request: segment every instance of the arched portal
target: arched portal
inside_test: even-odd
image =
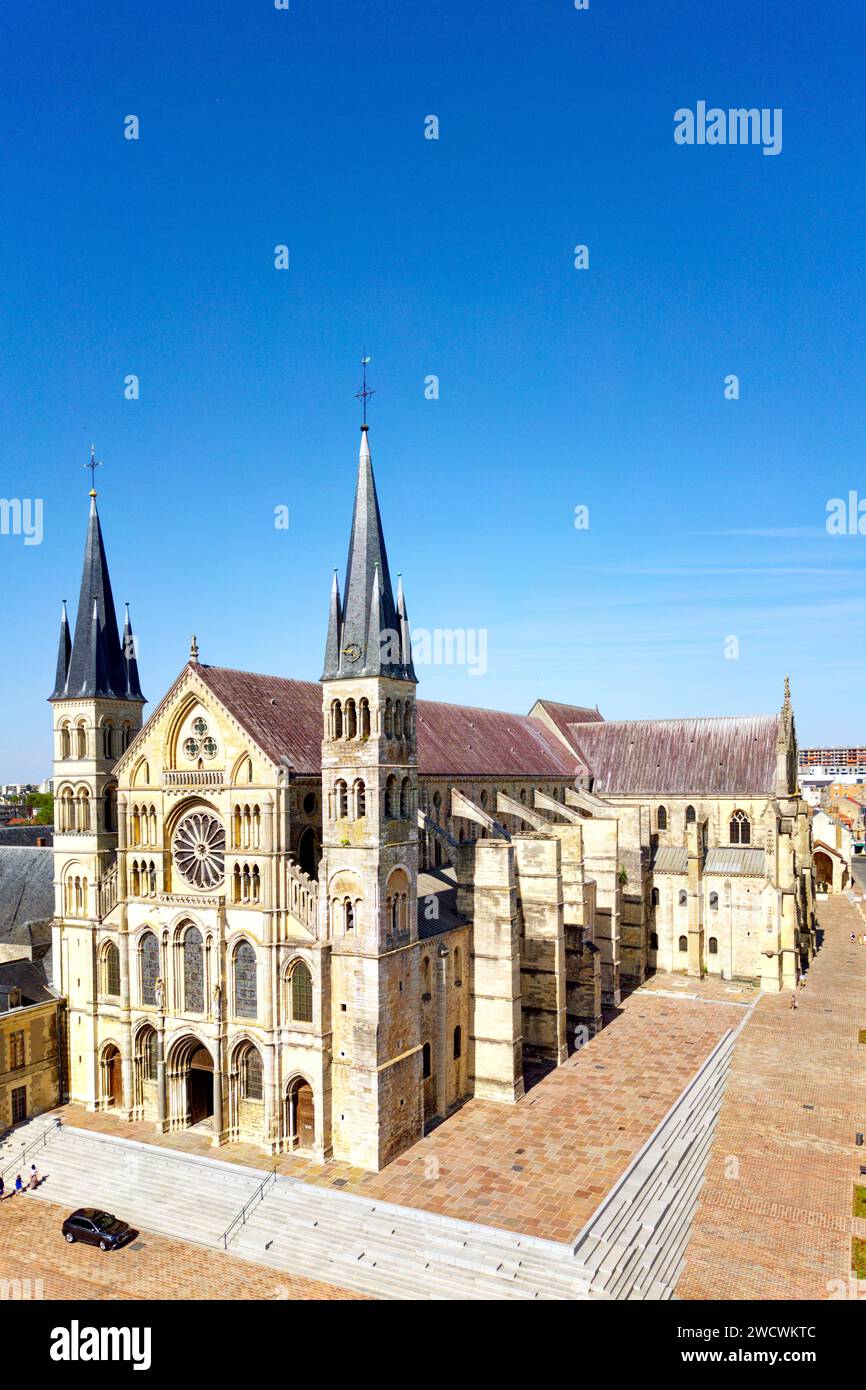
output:
[[[312,1086],[302,1077],[296,1077],[288,1083],[286,1092],[285,1113],[287,1149],[311,1152],[315,1149],[315,1106]]]
[[[830,856],[822,851],[815,851],[813,860],[817,891],[824,893],[832,893],[833,877],[833,865]]]
[[[121,1055],[118,1047],[112,1043],[107,1043],[103,1048],[100,1059],[100,1097],[103,1108],[121,1108],[123,1103],[123,1087]]]
[[[170,1125],[172,1129],[184,1128],[205,1122],[214,1114],[214,1070],[213,1059],[209,1050],[197,1037],[189,1036],[182,1039],[172,1047],[168,1062],[168,1081]]]

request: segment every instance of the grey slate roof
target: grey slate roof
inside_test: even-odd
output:
[[[653,861],[652,868],[654,873],[662,873],[683,874],[687,873],[688,859],[688,854],[686,846],[660,846],[656,851]]]
[[[395,605],[366,430],[364,425],[363,430],[343,597],[341,602],[336,576],[332,589],[327,642],[322,679],[385,675],[400,679],[415,680],[404,604]],[[358,652],[354,660],[346,654]]]
[[[54,914],[54,879],[53,852],[49,847],[0,846],[0,941],[19,941],[30,940],[32,935],[27,929],[50,921]]]
[[[14,989],[20,990],[22,998],[21,1002],[23,1006],[40,1003],[59,997],[48,985],[41,969],[30,960],[22,959],[0,963],[0,1002]]]
[[[121,647],[114,603],[100,523],[94,493],[91,500],[74,640],[70,646],[65,604],[62,612],[55,685],[51,699],[98,696],[143,701],[127,615],[124,649]]]
[[[704,873],[722,876],[741,876],[764,877],[766,872],[766,855],[763,849],[738,846],[724,846],[708,849],[704,865]]]
[[[26,846],[35,847],[39,838],[49,847],[53,844],[54,834],[54,827],[50,825],[24,825],[20,826],[0,825],[0,848],[15,846]]]
[[[457,895],[456,874],[453,866],[433,869],[418,874],[418,935],[423,939],[466,925],[466,919],[457,911]],[[431,904],[431,898],[437,915],[431,918],[428,914]]]

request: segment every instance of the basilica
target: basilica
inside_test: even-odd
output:
[[[815,948],[814,884],[807,808],[798,791],[796,733],[787,681],[780,711],[760,716],[610,722],[596,710],[541,698],[526,715],[418,700],[405,594],[392,585],[365,424],[343,589],[333,577],[322,678],[316,682],[204,664],[193,638],[188,662],[146,720],[129,611],[119,629],[94,491],[73,637],[64,607],[52,696],[56,822],[52,968],[55,988],[66,998],[65,1088],[71,1101],[172,1132],[200,1125],[217,1145],[243,1139],[270,1153],[296,1151],[319,1163],[331,1157],[377,1171],[472,1096],[512,1104],[522,1096],[528,1067],[555,1068],[596,1033],[623,996],[655,970],[754,982],[774,991],[793,987]]]

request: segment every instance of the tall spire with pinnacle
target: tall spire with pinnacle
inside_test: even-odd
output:
[[[66,689],[72,645],[65,598],[62,605],[57,663],[56,670],[55,685],[52,698],[61,697]]]
[[[58,655],[58,673],[52,699],[80,697],[102,697],[144,702],[139,682],[136,660],[128,662],[121,647],[107,562],[96,502],[96,490],[89,491],[91,501],[74,638],[70,653],[64,658],[65,677],[61,685],[61,659]],[[61,648],[64,648],[64,634],[61,628]]]
[[[400,621],[394,599],[371,460],[367,425],[363,423],[352,527],[342,603],[336,576],[332,584],[330,615],[323,679],[382,676],[415,681],[410,652],[404,644]]]

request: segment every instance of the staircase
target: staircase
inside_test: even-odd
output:
[[[737,1034],[748,1019],[750,1010],[737,1030],[726,1033],[625,1172],[593,1214],[574,1242],[574,1255],[592,1292],[614,1300],[666,1300],[674,1296],[703,1182]]]
[[[7,1181],[35,1160],[45,1180],[34,1196],[68,1207],[98,1206],[148,1230],[222,1250],[285,1273],[297,1274],[383,1299],[509,1300],[513,1299],[618,1300],[673,1298],[705,1172],[737,1033],[725,1035],[570,1246],[305,1183],[300,1179],[193,1155],[67,1126],[57,1129],[48,1115],[20,1128],[0,1149],[0,1171],[12,1165]],[[47,1142],[15,1169],[18,1154],[42,1135]]]

